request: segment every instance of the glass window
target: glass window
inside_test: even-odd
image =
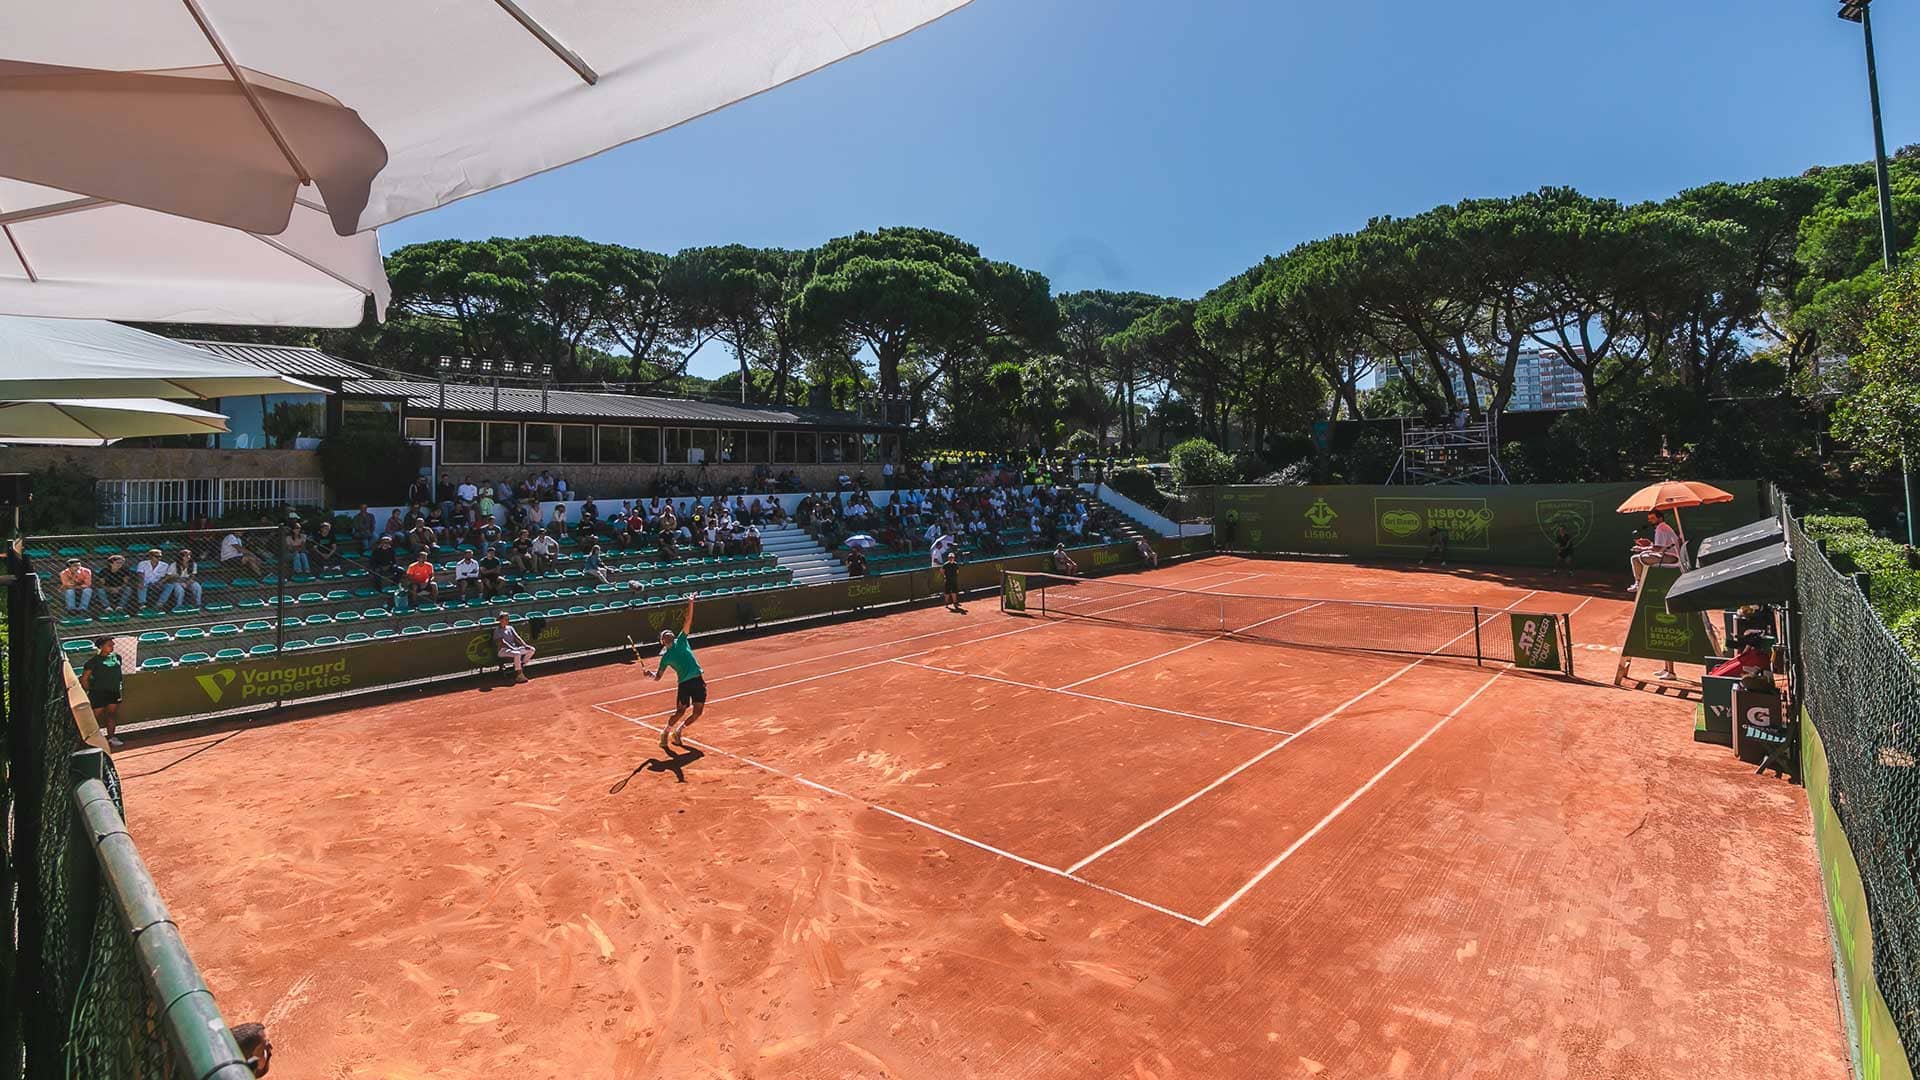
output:
[[[882,462],[894,462],[897,466],[900,462],[899,436],[890,434],[882,434],[880,438],[880,453]]]
[[[441,459],[444,464],[479,464],[483,461],[482,424],[474,421],[447,421],[442,424],[442,436]]]
[[[399,425],[400,407],[398,401],[386,400],[348,399],[342,401],[342,428],[361,430],[397,430]]]
[[[755,463],[768,463],[771,459],[771,433],[764,430],[746,432],[747,461]]]
[[[665,429],[666,462],[670,464],[684,464],[688,462],[688,453],[691,443],[691,433],[688,429],[676,428]]]
[[[516,423],[485,423],[484,428],[484,462],[491,464],[516,464],[520,462],[520,445],[521,425]]]
[[[661,462],[661,429],[649,427],[636,427],[631,429],[631,461],[635,463],[657,464]]]
[[[404,436],[411,440],[432,440],[435,436],[435,421],[431,418],[419,418],[409,417],[404,420]]]
[[[774,462],[786,464],[794,462],[796,453],[796,433],[792,431],[780,431],[775,434],[774,441]]]
[[[605,464],[624,464],[630,460],[630,448],[632,429],[625,427],[603,425],[598,428],[598,462]]]
[[[881,461],[880,438],[879,434],[867,434],[858,437],[861,441],[863,463],[876,464]],[[849,436],[850,439],[856,436]]]
[[[719,461],[729,463],[746,461],[745,444],[746,432],[739,430],[724,430],[719,433]]]
[[[819,461],[824,464],[838,464],[844,460],[842,441],[841,435],[834,433],[822,433],[817,436],[819,441]]]
[[[690,460],[697,460],[704,463],[711,463],[717,461],[719,432],[713,429],[694,429],[691,433],[692,438]]]
[[[795,462],[803,464],[812,464],[818,462],[818,435],[813,432],[802,431],[795,433],[796,439]]]
[[[562,463],[573,464],[591,464],[594,460],[594,428],[590,425],[576,425],[570,424],[561,426],[561,438],[559,459]]]
[[[525,463],[530,464],[552,463],[558,460],[558,425],[529,423],[525,425]]]

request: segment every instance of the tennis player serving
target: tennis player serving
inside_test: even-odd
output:
[[[662,730],[660,745],[665,752],[675,753],[672,743],[679,743],[681,751],[685,749],[683,738],[685,729],[701,717],[708,695],[700,666],[694,656],[690,643],[690,634],[693,621],[694,599],[690,594],[685,622],[679,636],[670,630],[662,631],[660,638],[662,647],[659,666],[647,674],[658,681],[668,668],[673,668],[678,678],[678,690],[675,712]]]

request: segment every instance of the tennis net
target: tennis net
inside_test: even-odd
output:
[[[1236,639],[1307,647],[1470,659],[1480,662],[1516,662],[1516,645],[1537,668],[1546,659],[1554,669],[1568,671],[1567,616],[1493,608],[1205,592],[1140,584],[1136,581],[1086,579],[1049,574],[1009,572],[1002,593],[1003,609],[1061,618],[1074,618],[1138,628],[1230,637]]]

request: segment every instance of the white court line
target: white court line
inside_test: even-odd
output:
[[[947,629],[871,643],[834,652],[765,666],[710,679],[709,682],[717,682],[723,679],[736,678],[832,659],[908,642],[955,633],[967,629],[965,626]],[[657,689],[595,703],[595,707],[617,704],[659,694],[675,692],[673,686],[664,686]],[[1231,571],[1216,571],[1200,575],[1195,580],[1211,577],[1236,576]],[[1056,623],[1043,621],[1037,625],[1022,629],[1036,629]],[[1231,582],[1218,582],[1204,588],[1216,588]],[[1109,611],[1118,611],[1135,605],[1126,605]],[[1257,575],[1238,574],[1241,579]],[[962,646],[971,642],[958,642]],[[1143,588],[1133,591],[1147,591]]]
[[[1239,889],[1212,911],[1203,921],[1203,925],[1209,925],[1255,887],[1302,847],[1322,831],[1394,769],[1482,695],[1507,669],[1499,670],[1449,713],[1438,721],[1395,758],[1382,768],[1305,833],[1298,838]]]
[[[1479,630],[1481,626],[1497,617],[1499,612],[1445,643],[1432,652],[1400,668],[1372,686],[1318,717],[1303,728],[1226,773],[1205,787],[1187,796],[1140,825],[1069,867],[1069,872],[1076,872],[1143,833],[1282,749],[1294,741],[1337,717],[1350,708],[1397,680],[1408,672],[1439,655],[1441,650]],[[1508,610],[1536,594],[1536,590],[1509,605]]]
[[[1061,694],[1066,696],[1203,721],[1216,724],[1279,735],[1290,735],[1288,731],[1148,705],[1130,701],[1105,697],[1037,684],[1026,683],[995,676],[918,663],[903,658],[890,661],[901,665],[955,676],[992,682],[1023,689]]]
[[[1187,644],[1147,658],[1135,661],[1117,668],[1067,684],[1059,688],[1064,691],[1126,671],[1136,667],[1173,656],[1185,651],[1228,638],[1232,636],[1324,605],[1327,601],[1318,601],[1312,604],[1229,631],[1220,633],[1200,641]]]
[[[695,746],[704,752],[736,760],[769,773],[859,805],[1027,867],[1059,877],[1195,926],[1205,926],[1201,919],[1077,876],[1072,873],[1005,850],[896,810],[886,807],[788,771],[693,740],[683,740],[688,745]],[[639,718],[627,717],[611,710],[602,710],[649,730],[658,731],[662,729]]]

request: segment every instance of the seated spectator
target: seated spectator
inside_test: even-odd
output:
[[[406,534],[406,523],[399,508],[391,510],[387,519],[380,532],[385,535],[396,537]]]
[[[162,583],[170,571],[169,565],[160,549],[152,548],[147,552],[147,557],[134,567],[139,607],[147,607],[150,593],[157,597],[162,588]]]
[[[268,1076],[273,1048],[264,1026],[259,1023],[244,1023],[231,1028],[230,1033],[239,1048],[252,1075],[257,1078]]]
[[[480,576],[480,564],[472,552],[464,552],[453,568],[453,584],[457,591],[457,598],[463,602],[472,597],[482,597],[483,591]]]
[[[705,556],[710,558],[721,553],[721,543],[719,525],[710,521],[702,533],[701,542]]]
[[[137,576],[127,564],[124,555],[116,554],[109,557],[106,565],[95,577],[95,590],[102,602],[104,609],[109,613],[126,610],[132,607]]]
[[[749,525],[744,535],[743,548],[743,553],[750,556],[759,556],[763,550],[762,537],[757,525]]]
[[[381,535],[368,555],[367,562],[373,589],[382,590],[397,584],[400,577],[393,537],[389,535]]]
[[[1647,568],[1655,566],[1676,567],[1684,565],[1681,545],[1677,532],[1666,522],[1663,514],[1656,511],[1648,514],[1647,520],[1653,529],[1652,542],[1636,548],[1630,559],[1630,563],[1635,580],[1629,591],[1636,593],[1644,581]]]
[[[424,518],[425,525],[432,535],[436,545],[448,543],[448,526],[447,515],[440,505],[436,504],[428,508]]]
[[[658,534],[657,545],[661,563],[671,563],[678,559],[677,539],[678,531],[671,527],[672,519],[670,515],[662,519],[662,525]]]
[[[566,509],[564,503],[556,502],[551,509],[551,517],[545,530],[554,537],[562,537],[566,536],[567,526]]]
[[[1052,560],[1055,573],[1072,576],[1078,574],[1078,565],[1068,554],[1063,544],[1057,544],[1052,553]]]
[[[363,551],[370,546],[375,533],[376,521],[366,504],[361,504],[351,524],[350,535],[360,542]]]
[[[533,560],[532,549],[533,541],[530,533],[524,528],[519,530],[511,544],[509,558],[516,571],[523,576],[532,572]]]
[[[171,598],[175,610],[201,607],[203,593],[202,586],[197,577],[197,563],[189,549],[182,548],[169,566],[158,607],[166,608]]]
[[[305,575],[311,573],[311,563],[308,550],[308,540],[301,526],[296,522],[284,532],[281,542],[284,554],[294,573]]]
[[[488,522],[497,522],[496,510],[498,505],[493,488],[490,482],[483,485],[475,502],[476,514],[479,519]]]
[[[493,544],[484,548],[484,555],[478,562],[479,581],[484,598],[493,599],[501,594],[503,583],[503,565]]]
[[[253,555],[237,532],[228,531],[220,543],[219,558],[223,571],[231,575],[237,575],[243,566],[251,575],[258,577],[261,573],[261,565],[257,558]]]
[[[91,606],[93,597],[93,573],[78,557],[66,559],[66,567],[58,574],[66,608],[70,615],[85,615]]]
[[[507,611],[497,613],[493,636],[497,656],[514,667],[516,684],[529,681],[524,669],[526,661],[535,655],[535,649],[524,641],[510,624]]]
[[[498,543],[502,535],[499,525],[490,517],[481,517],[473,531],[471,541],[476,548],[483,550]]]
[[[410,606],[417,603],[423,598],[429,601],[438,601],[438,587],[435,578],[435,569],[426,551],[417,552],[412,563],[405,570],[406,587],[405,594]]]
[[[529,549],[533,568],[535,573],[544,573],[554,568],[559,552],[559,543],[547,530],[543,529],[532,538]]]
[[[592,499],[587,499],[580,509],[580,523],[582,530],[590,532],[595,531],[599,522],[599,510]]]
[[[1145,538],[1141,538],[1136,541],[1137,549],[1145,565],[1151,568],[1158,568],[1159,558],[1157,553]]]
[[[848,552],[845,563],[850,577],[867,577],[867,562],[863,551],[858,548],[851,548]]]
[[[770,504],[767,510],[767,518],[773,525],[784,525],[787,520],[787,514],[782,504],[778,498],[768,500]]]
[[[603,564],[601,547],[597,540],[589,541],[582,568],[586,577],[600,584],[605,584],[609,582],[609,575]]]
[[[338,540],[332,520],[323,520],[311,543],[311,549],[317,568],[321,571],[336,570],[341,568],[343,563]]]
[[[407,533],[408,548],[415,553],[431,553],[438,545],[436,536],[423,517],[415,517],[413,526]]]

